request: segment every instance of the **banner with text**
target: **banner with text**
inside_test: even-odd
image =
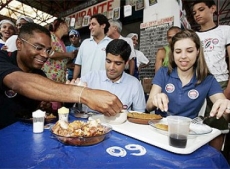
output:
[[[70,15],[66,17],[66,20],[68,24],[72,27],[76,29],[86,26],[88,26],[89,22],[89,17],[95,14],[101,13],[102,14],[103,14],[109,19],[113,17],[113,9],[116,8],[120,7],[120,0],[108,0],[97,4],[84,9]]]

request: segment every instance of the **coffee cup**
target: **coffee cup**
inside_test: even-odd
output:
[[[168,116],[167,119],[168,123],[168,127],[169,145],[171,146],[179,148],[185,148],[187,144],[187,137],[189,133],[189,128],[191,120],[191,119],[186,117],[180,116]]]
[[[36,133],[42,133],[44,130],[44,124],[45,112],[40,110],[36,110],[36,111],[32,113],[33,121],[33,132]]]

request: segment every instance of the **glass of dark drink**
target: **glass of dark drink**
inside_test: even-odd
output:
[[[180,116],[169,116],[167,117],[168,125],[168,129],[169,141],[169,145],[174,147],[181,148],[185,148],[187,143],[187,137],[189,133],[189,128],[191,120],[191,119],[186,117]]]

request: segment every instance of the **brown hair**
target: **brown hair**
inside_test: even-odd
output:
[[[54,32],[56,32],[59,27],[61,23],[65,23],[65,21],[63,19],[59,18],[57,19],[55,19],[51,25],[50,23],[49,30],[49,31]]]
[[[173,57],[174,50],[174,46],[176,42],[180,40],[189,38],[190,39],[195,43],[197,51],[198,50],[199,50],[199,54],[198,55],[195,63],[193,67],[195,72],[196,72],[197,84],[200,84],[207,76],[210,73],[208,69],[207,65],[205,61],[203,50],[200,40],[197,34],[192,30],[190,30],[186,29],[188,30],[183,30],[175,35],[172,39],[172,43],[170,45],[171,49],[171,53],[169,57],[168,74],[170,74],[174,68],[178,67],[177,66],[174,60],[174,55]]]

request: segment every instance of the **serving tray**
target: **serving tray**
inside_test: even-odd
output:
[[[212,132],[208,133],[209,134],[197,135],[192,136],[194,137],[189,137],[187,141],[187,144],[185,148],[179,148],[173,147],[169,145],[169,140],[168,136],[160,133],[155,130],[152,126],[133,123],[126,121],[125,123],[117,125],[111,125],[113,130],[118,132],[136,139],[147,143],[158,147],[174,153],[181,154],[189,154],[193,152],[216,137],[221,134],[220,130],[213,128]],[[101,122],[105,122],[104,119],[104,115],[95,115],[89,118],[97,119],[101,119]]]

